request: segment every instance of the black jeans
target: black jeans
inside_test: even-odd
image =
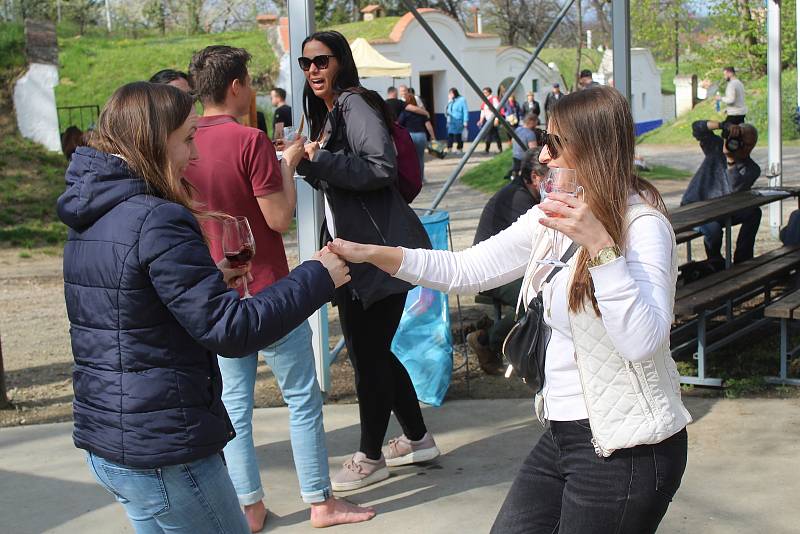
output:
[[[745,115],[728,115],[725,120],[721,123],[724,127],[732,125],[737,125],[745,123]]]
[[[762,214],[761,209],[756,207],[735,213],[732,217],[732,225],[741,225],[737,239],[733,260],[736,263],[752,259],[754,255],[754,246]],[[724,229],[724,221],[713,221],[697,228],[704,236],[704,244],[708,260],[719,262],[724,261],[721,251]]]
[[[497,126],[492,125],[488,131],[485,138],[485,143],[486,149],[484,151],[489,152],[492,141],[496,141],[498,147],[498,151],[501,152],[503,150],[498,128]]]
[[[524,462],[501,508],[491,532],[498,534],[647,534],[655,532],[681,482],[687,460],[687,434],[685,429],[656,445],[644,445],[616,451],[608,458],[598,458],[590,441],[592,437],[587,420],[552,423]]]
[[[402,315],[407,293],[391,295],[375,303],[365,311],[360,300],[354,300],[346,286],[337,290],[336,298],[342,331],[354,371],[361,426],[360,451],[373,460],[380,458],[383,441],[387,430],[390,415],[393,411],[406,436],[412,440],[420,440],[427,431],[412,382],[405,368],[391,351],[391,344]]]
[[[463,150],[463,142],[462,133],[448,133],[447,146],[448,149],[451,149],[454,143],[457,145],[458,150]]]

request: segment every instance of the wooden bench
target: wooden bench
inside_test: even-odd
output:
[[[769,318],[778,319],[780,324],[780,365],[779,376],[766,378],[767,382],[783,384],[800,385],[800,379],[792,379],[788,378],[788,360],[796,355],[800,352],[800,346],[792,348],[789,347],[790,339],[790,329],[792,320],[800,320],[800,289],[786,295],[780,299],[766,307],[764,311],[764,316]]]
[[[677,317],[695,317],[685,324],[673,329],[671,338],[673,355],[691,350],[698,360],[698,373],[696,377],[682,377],[682,382],[701,385],[722,386],[722,379],[706,377],[704,356],[764,325],[763,309],[771,302],[773,288],[794,275],[800,268],[800,246],[785,246],[686,285],[677,290],[674,310]],[[764,303],[734,318],[732,308],[760,294],[764,294]],[[724,312],[728,319],[723,325],[708,331],[708,320]],[[686,335],[696,328],[696,336]]]
[[[692,256],[691,241],[692,241],[703,236],[703,234],[698,231],[692,230],[688,230],[676,234],[676,242],[678,245],[686,243],[687,263],[692,261]]]

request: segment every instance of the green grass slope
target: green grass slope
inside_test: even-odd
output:
[[[658,128],[639,137],[638,141],[642,143],[663,144],[694,144],[694,140],[691,134],[691,125],[694,121],[703,119],[724,120],[724,103],[722,107],[723,113],[717,113],[713,99],[699,103],[692,111]],[[754,81],[744,80],[747,94],[746,101],[748,108],[747,121],[755,126],[759,132],[759,145],[765,145],[767,141],[767,79],[765,77]],[[794,126],[793,117],[797,103],[796,70],[792,69],[782,72],[782,94],[783,106],[782,131],[784,140],[794,140],[800,137]]]
[[[154,73],[166,67],[186,71],[192,54],[208,45],[221,44],[246,48],[253,56],[250,66],[250,74],[257,83],[273,76],[276,68],[276,57],[263,31],[256,30],[245,32],[231,32],[190,36],[172,35],[134,39],[93,36],[59,38],[60,56],[60,85],[55,89],[58,106],[98,104],[101,108],[116,88],[128,82],[147,79]]]
[[[576,68],[576,48],[543,48],[538,58],[548,64],[552,62],[556,64],[567,85],[571,87],[574,83],[574,79]],[[599,67],[603,54],[597,50],[591,49],[582,49],[581,62],[581,69],[589,69],[595,72]]]
[[[382,17],[368,21],[361,21],[335,25],[323,29],[337,31],[343,34],[350,43],[357,38],[364,38],[369,41],[376,39],[387,39],[391,33],[394,27],[401,17],[396,16],[392,17]]]

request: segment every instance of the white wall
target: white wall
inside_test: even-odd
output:
[[[18,127],[22,136],[45,146],[48,150],[56,152],[61,151],[60,135],[54,88],[59,83],[58,67],[50,64],[32,63],[28,70],[15,84],[13,97]]]
[[[537,59],[522,79],[515,93],[517,100],[520,104],[526,101],[526,93],[532,89],[533,80],[538,80],[538,88],[536,92],[536,98],[544,115],[544,102],[554,83],[562,83],[561,74],[550,68],[543,62]],[[507,77],[515,78],[523,69],[530,56],[530,52],[519,48],[505,48],[497,54],[496,69],[497,81],[494,86]],[[545,117],[540,117],[544,122]]]
[[[375,49],[390,60],[412,63],[412,76],[411,85],[419,92],[419,74],[434,74],[434,85],[435,113],[444,113],[447,101],[447,94],[450,87],[456,87],[466,99],[470,110],[476,110],[480,104],[480,99],[469,88],[461,76],[435,44],[427,33],[416,21],[412,21],[406,29],[399,43],[372,43]],[[499,38],[467,38],[460,26],[448,16],[440,13],[425,13],[425,19],[439,37],[481,88],[486,85],[496,87],[499,80],[492,69],[486,67],[496,65],[496,51],[500,44]],[[376,90],[385,96],[385,90],[391,83],[391,78],[361,80],[364,85]],[[397,79],[394,84],[409,84],[406,80]]]
[[[642,48],[631,48],[631,71],[632,111],[635,123],[641,123],[663,119],[663,99],[661,93],[661,70],[657,67],[650,50]],[[600,68],[600,73],[607,80],[613,77],[613,50],[606,50]]]

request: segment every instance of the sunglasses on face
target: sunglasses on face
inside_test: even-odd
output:
[[[548,150],[551,159],[557,159],[559,156],[559,152],[560,148],[564,146],[562,139],[558,135],[550,133],[545,131],[543,134],[543,144]]]
[[[319,55],[312,58],[302,56],[298,58],[298,62],[300,67],[303,71],[309,71],[313,63],[318,69],[323,70],[329,67],[329,59],[337,57],[333,55]]]

